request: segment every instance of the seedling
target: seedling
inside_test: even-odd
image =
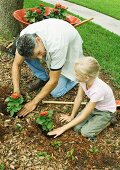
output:
[[[71,150],[67,152],[67,157],[71,159],[71,160],[75,160],[75,156],[74,155],[75,151],[73,147]]]
[[[52,141],[51,144],[54,148],[59,149],[62,143],[63,142],[57,141]]]
[[[6,164],[2,163],[0,165],[0,170],[5,170],[5,165]]]
[[[18,131],[22,131],[23,127],[20,123],[16,123],[15,125],[15,129]]]
[[[90,147],[89,151],[94,154],[95,154],[99,153],[99,149],[95,146],[90,146]]]
[[[46,152],[37,152],[37,156],[39,157],[43,157],[48,159],[49,161],[51,158],[51,156]]]

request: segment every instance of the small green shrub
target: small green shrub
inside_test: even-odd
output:
[[[52,110],[48,110],[50,111],[46,111],[39,114],[40,115],[36,117],[36,123],[40,125],[43,131],[44,131],[48,132],[52,130],[53,128],[54,127],[52,118],[53,112]]]
[[[22,109],[23,105],[22,105],[24,101],[23,96],[17,93],[13,93],[13,94],[5,99],[5,102],[7,102],[7,111],[10,112],[10,116],[13,117],[15,114],[16,113]]]

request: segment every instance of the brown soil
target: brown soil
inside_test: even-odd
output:
[[[51,138],[47,138],[41,131],[35,123],[35,118],[34,113],[36,116],[39,112],[44,111],[51,109],[54,111],[54,123],[55,127],[59,127],[61,124],[58,120],[60,113],[66,114],[71,112],[72,106],[70,105],[39,104],[39,106],[29,115],[22,119],[18,118],[11,118],[6,110],[6,106],[4,102],[5,98],[11,94],[13,86],[11,80],[11,69],[13,58],[6,54],[7,53],[2,52],[0,58],[0,74],[1,72],[0,81],[0,163],[4,163],[6,170],[12,170],[10,169],[21,170],[94,170],[103,170],[101,169],[110,170],[116,170],[120,169],[120,111],[117,112],[117,122],[114,126],[112,125],[107,128],[97,137],[97,141],[93,143],[80,135],[76,133],[72,130],[69,130],[59,137],[55,139]],[[22,76],[21,85],[22,91],[26,96],[28,101],[35,96],[37,92],[28,93],[27,88],[28,82],[33,80],[34,78],[28,67],[24,64],[22,68]],[[118,88],[112,83],[110,75],[102,72],[100,76],[104,80],[111,86],[114,92],[116,99],[120,99],[120,92]],[[75,96],[77,92],[77,87],[76,87],[63,97],[56,99],[62,101],[74,101]],[[47,152],[50,156],[50,158],[37,156],[37,152],[38,153],[42,151]],[[61,142],[61,146],[57,149],[50,143],[57,140]],[[45,100],[56,100],[49,95]],[[74,149],[72,156],[68,156],[68,154],[71,149]],[[97,150],[95,153],[94,149],[90,151],[90,148],[96,148]],[[21,128],[18,128],[18,125],[21,125]]]

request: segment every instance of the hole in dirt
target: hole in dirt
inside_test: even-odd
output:
[[[3,127],[5,126],[0,125],[0,141],[3,142],[4,142],[5,138],[6,135],[10,134],[10,129],[7,127]]]
[[[7,112],[7,106],[5,102],[5,100],[9,95],[10,97],[11,92],[11,88],[4,86],[5,87],[0,87],[0,112],[6,115],[10,114],[8,113]]]

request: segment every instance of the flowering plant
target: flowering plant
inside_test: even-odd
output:
[[[45,8],[43,4],[39,4],[41,5],[39,6],[35,9],[34,8],[32,9],[27,10],[25,16],[24,16],[27,22],[28,21],[30,23],[32,23],[43,20],[44,18]]]
[[[51,11],[49,15],[50,18],[55,18],[65,20],[66,18],[67,7],[64,6],[58,3],[57,3],[53,9]]]
[[[43,131],[44,131],[48,132],[52,130],[53,128],[54,127],[52,118],[53,112],[54,111],[50,110],[48,111],[47,111],[40,113],[38,117],[36,119],[36,123],[40,125],[41,125]]]
[[[58,3],[57,3],[54,8],[49,9],[51,8],[49,8],[47,11],[47,8],[42,4],[41,4],[36,8],[31,9],[27,10],[25,16],[24,16],[27,22],[28,21],[29,23],[33,23],[39,21],[40,21],[47,18],[54,18],[61,19],[65,20],[66,19],[67,7],[64,6]]]
[[[16,93],[14,93],[10,96],[5,99],[5,102],[7,102],[7,111],[10,112],[10,116],[12,116],[12,118],[15,114],[16,113],[20,110],[22,110],[20,109],[24,106],[22,105],[24,101],[23,96],[18,93],[14,92]]]

